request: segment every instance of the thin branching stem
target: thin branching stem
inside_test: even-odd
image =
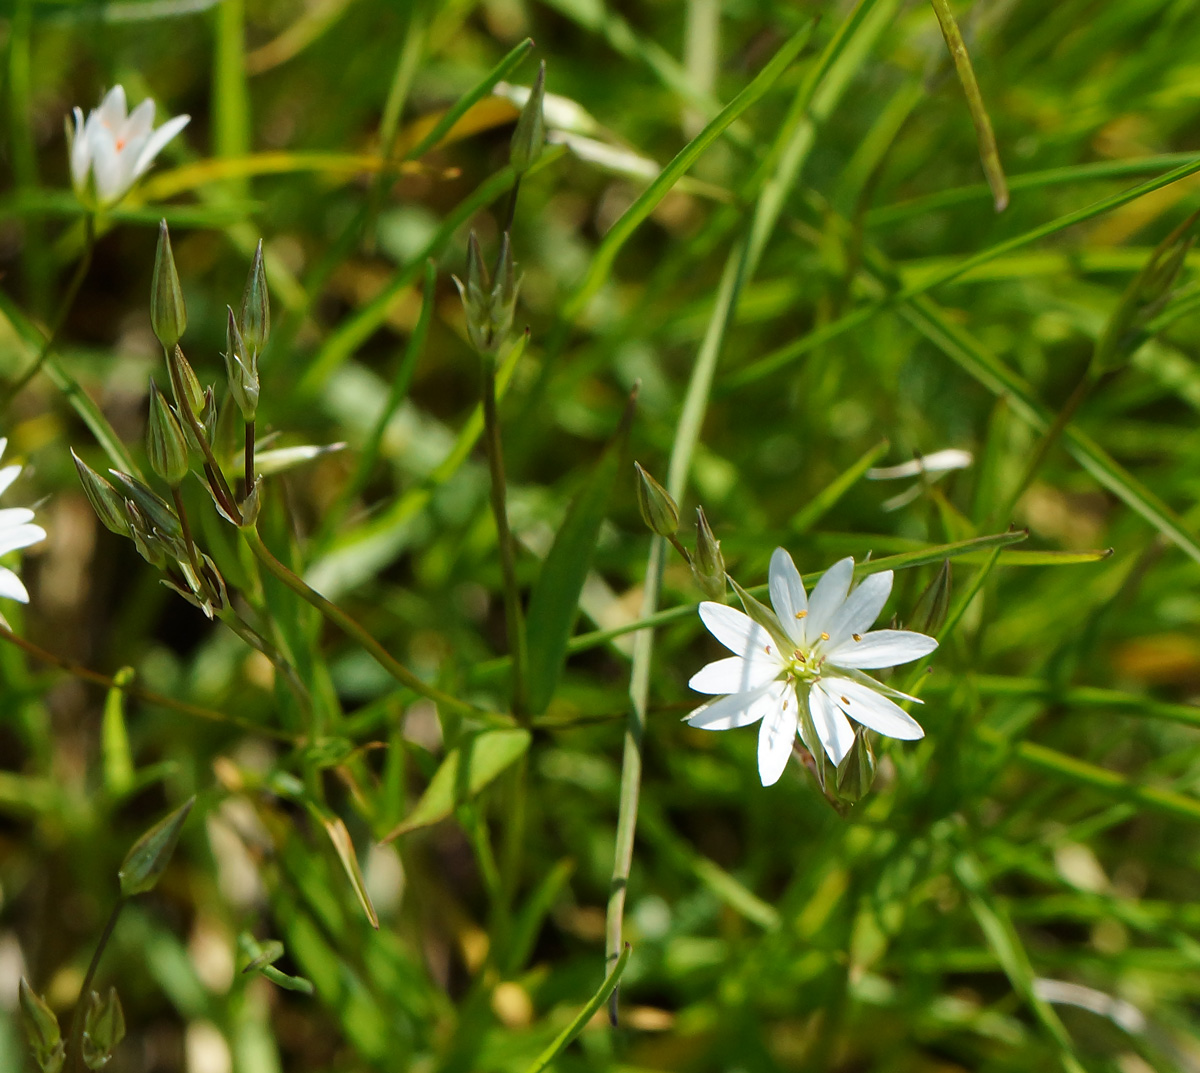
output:
[[[249,496],[253,490],[254,482],[255,440],[255,420],[248,420],[245,425],[244,473],[245,489],[245,495]]]
[[[95,246],[95,215],[89,211],[84,217],[85,232],[83,250],[48,333],[34,361],[9,389],[0,411],[4,410],[39,373],[54,347],[91,265]]]
[[[82,1056],[82,1048],[85,1011],[92,986],[101,958],[127,900],[124,896],[118,898],[102,932],[82,984],[72,1016],[68,1039],[67,1058],[73,1073],[81,1073],[85,1068]]]

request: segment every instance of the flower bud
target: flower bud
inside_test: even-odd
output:
[[[91,1070],[98,1070],[107,1064],[115,1048],[125,1036],[125,1022],[122,1008],[115,989],[111,986],[104,999],[95,991],[91,991],[85,1016],[82,1044],[82,1055],[85,1065]]]
[[[508,336],[512,326],[520,282],[516,275],[509,234],[505,231],[497,260],[490,298],[490,325],[492,342],[498,348]]]
[[[173,543],[182,540],[182,528],[171,507],[144,483],[122,472],[110,469],[110,474],[114,479],[120,491],[127,499],[126,513],[130,513],[128,503],[132,502],[141,520],[142,534],[153,533]],[[135,521],[133,529],[138,530],[139,526]]]
[[[247,350],[247,344],[242,335],[231,308],[227,308],[227,334],[226,351],[224,355],[230,391],[245,421],[252,423],[255,419],[260,390],[255,353]]]
[[[204,404],[204,391],[196,374],[179,346],[175,346],[167,359],[172,371],[171,381],[175,397],[174,401],[180,413],[185,413],[185,401],[187,412],[194,416],[199,416]],[[178,387],[182,388],[184,397],[180,399]]]
[[[19,999],[21,1018],[27,1039],[41,1070],[45,1073],[58,1073],[62,1069],[65,1057],[65,1049],[58,1020],[44,999],[37,995],[22,977],[19,986]]]
[[[270,322],[269,298],[263,258],[263,246],[261,238],[257,246],[244,291],[238,322],[241,334],[255,360],[269,338]],[[244,350],[239,350],[238,354],[244,354]]]
[[[156,823],[137,840],[124,859],[118,874],[121,896],[127,898],[146,892],[154,888],[163,874],[174,851],[184,824],[195,803],[193,795],[181,806]]]
[[[544,147],[546,135],[543,106],[545,93],[545,62],[541,61],[534,85],[518,119],[510,145],[510,164],[519,177],[537,161]]]
[[[110,531],[126,537],[131,535],[130,526],[126,512],[123,497],[117,493],[107,481],[83,462],[72,449],[71,453],[83,490],[98,518]]]
[[[691,562],[691,566],[694,578],[701,589],[709,599],[724,602],[726,591],[725,564],[720,548],[720,542],[716,540],[707,520],[702,507],[698,507],[696,526],[696,550]]]
[[[638,475],[637,490],[638,505],[645,524],[657,535],[667,537],[674,535],[679,526],[679,514],[677,505],[669,494],[639,463],[635,462],[635,469]]]
[[[156,253],[151,298],[151,316],[153,328],[156,336],[164,348],[168,352],[177,345],[187,326],[187,314],[181,285],[174,261],[166,220],[161,220]]]
[[[508,234],[504,235],[496,264],[494,281],[485,264],[476,235],[472,231],[468,243],[466,283],[453,276],[463,302],[470,342],[481,355],[494,355],[504,343],[511,329],[520,281],[516,274]]]
[[[189,472],[188,457],[188,441],[176,416],[157,388],[156,382],[151,380],[150,411],[146,443],[148,459],[152,470],[174,490],[180,485]]]

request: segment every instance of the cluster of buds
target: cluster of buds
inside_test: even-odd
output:
[[[708,600],[725,601],[727,576],[719,542],[715,537],[702,507],[697,507],[695,529],[695,552],[688,552],[677,537],[680,519],[678,505],[668,491],[648,472],[635,461],[637,501],[643,521],[655,534],[668,540],[689,565],[695,582]]]
[[[111,987],[105,997],[92,990],[88,997],[84,1017],[81,1044],[81,1057],[87,1069],[95,1071],[107,1066],[116,1047],[125,1036],[125,1022],[122,1007],[115,989]],[[23,1026],[35,1060],[42,1073],[61,1073],[66,1057],[66,1047],[57,1018],[46,1002],[22,979],[19,986],[19,999]]]
[[[166,574],[164,582],[211,617],[229,604],[224,582],[214,562],[194,545],[179,489],[191,471],[194,455],[200,458],[207,487],[220,514],[236,525],[253,525],[259,509],[259,482],[253,479],[253,429],[259,394],[257,361],[269,335],[269,303],[260,241],[248,278],[239,317],[229,310],[228,343],[225,358],[229,391],[246,424],[246,496],[238,503],[214,453],[219,411],[213,386],[203,386],[179,345],[187,326],[187,310],[165,220],[160,227],[151,292],[151,324],[164,352],[170,389],[169,397],[151,380],[145,450],[151,471],[170,488],[170,503],[136,475],[112,469],[107,480],[72,452],[83,489],[101,522],[113,532],[133,540],[141,556]]]
[[[494,357],[499,353],[507,339],[512,327],[520,282],[517,277],[508,234],[504,235],[493,272],[489,273],[483,257],[477,237],[472,230],[469,238],[466,277],[465,283],[456,276],[452,277],[459,291],[465,310],[468,333],[471,343],[481,355]]]

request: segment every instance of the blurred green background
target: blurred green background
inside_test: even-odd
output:
[[[562,1071],[1200,1071],[1200,737],[1200,436],[1199,293],[1190,252],[1167,305],[1087,400],[1012,511],[1005,511],[1042,432],[1084,375],[1098,336],[1157,243],[1198,206],[1196,175],[1124,198],[1121,193],[1200,160],[1200,8],[1186,0],[983,0],[955,5],[1013,191],[1007,211],[993,211],[965,101],[931,8],[922,2],[499,0],[7,0],[0,8],[0,374],[10,383],[33,360],[30,327],[49,323],[80,253],[84,225],[69,180],[62,118],[115,84],[193,119],[123,205],[102,219],[93,261],[55,353],[140,460],[148,378],[166,379],[147,313],[158,221],[168,218],[190,318],[184,347],[204,382],[221,381],[226,303],[237,304],[256,241],[264,238],[273,307],[258,429],[278,446],[345,444],[271,480],[264,528],[270,543],[404,662],[447,691],[503,709],[505,628],[486,464],[478,447],[445,464],[479,397],[479,372],[454,284],[473,227],[490,256],[502,230],[514,105],[486,93],[448,137],[397,173],[379,172],[380,154],[402,155],[528,36],[537,43],[506,79],[527,87],[544,58],[549,92],[576,102],[617,167],[553,145],[522,184],[511,235],[523,281],[516,322],[531,332],[502,405],[510,509],[526,585],[639,381],[631,454],[664,481],[690,376],[706,345],[720,351],[682,508],[703,505],[738,581],[761,585],[772,549],[785,545],[803,571],[1028,527],[1027,542],[954,560],[951,600],[980,587],[922,681],[924,742],[883,742],[873,794],[840,817],[798,764],[772,789],[759,786],[753,730],[708,736],[678,721],[698,701],[685,682],[717,649],[689,610],[659,630],[652,669],[642,801],[624,932],[635,948],[621,985],[621,1027],[598,1015],[553,1065]],[[220,1073],[525,1070],[600,986],[629,679],[630,634],[578,646],[526,756],[443,822],[377,845],[414,805],[448,747],[435,714],[285,592],[267,592],[280,635],[335,716],[323,739],[294,747],[300,729],[266,662],[167,590],[131,546],[98,525],[78,487],[67,446],[103,469],[103,452],[61,386],[41,375],[6,408],[2,432],[28,469],[5,503],[35,504],[50,538],[25,557],[31,605],[2,609],[16,632],[65,657],[241,721],[204,720],[114,696],[42,664],[0,646],[0,1070],[29,1067],[14,1004],[22,972],[66,1016],[116,893],[116,868],[138,833],[193,792],[200,798],[164,882],[124,913],[97,979],[119,989],[130,1029],[109,1070]],[[638,515],[631,467],[620,476],[583,597],[579,632],[626,627],[638,617],[650,537]],[[613,238],[653,176],[814,19],[807,47],[710,146],[618,248]],[[347,491],[417,320],[427,258],[437,266],[430,333],[363,485]],[[976,460],[893,512],[882,505],[903,486],[857,479],[865,468],[949,447],[969,449]],[[722,285],[784,155],[795,175],[735,300]],[[381,928],[373,930],[307,796],[315,789],[351,834]],[[231,585],[247,584],[249,568],[198,486],[186,498]],[[245,974],[245,935],[284,942],[282,971],[312,981],[312,996]],[[908,622],[941,557],[898,575],[885,616]],[[668,563],[661,606],[687,608],[701,598],[685,566]]]

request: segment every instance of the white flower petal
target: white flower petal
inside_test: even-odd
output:
[[[762,656],[773,656],[782,666],[782,661],[768,632],[743,613],[725,605],[710,601],[700,603],[699,613],[703,622],[716,639],[737,655],[747,658]]]
[[[190,121],[190,115],[180,115],[169,120],[156,130],[145,143],[131,169],[131,182],[143,174],[150,166],[161,151]]]
[[[19,464],[14,464],[0,469],[0,494],[3,494],[11,485],[21,473],[22,468]],[[0,456],[3,452],[3,447],[0,445]]]
[[[808,602],[802,579],[789,553],[782,548],[777,548],[772,555],[769,571],[769,589],[771,601],[776,614],[784,628],[797,646],[803,647],[805,643],[805,621],[808,611]]]
[[[709,694],[727,694],[750,692],[774,680],[781,673],[778,665],[767,659],[748,659],[732,656],[708,664],[693,676],[688,683],[690,688],[698,692]]]
[[[779,706],[777,684],[773,682],[756,690],[723,697],[700,706],[686,717],[686,722],[695,728],[714,731],[732,729],[752,724],[762,718],[767,712],[776,710]]]
[[[925,656],[937,648],[939,643],[933,638],[913,631],[899,630],[879,630],[862,635],[861,641],[847,640],[828,652],[826,657],[829,663],[841,667],[863,669],[877,669],[897,666]]]
[[[117,151],[115,140],[111,132],[106,127],[97,127],[91,138],[92,171],[98,201],[106,205],[117,201],[128,188],[128,184],[121,154]]]
[[[91,162],[90,145],[85,129],[83,111],[76,106],[73,110],[74,131],[70,147],[70,167],[73,185],[77,191],[85,190]]]
[[[842,667],[827,663],[825,677],[831,680],[841,678],[852,680],[884,696],[917,704],[924,704],[923,699],[907,694],[877,680],[858,669]]]
[[[815,586],[808,605],[809,614],[805,621],[807,637],[815,641],[823,631],[827,631],[827,625],[846,599],[853,573],[854,559],[847,557],[837,562],[827,570]]]
[[[22,603],[29,603],[29,594],[18,576],[6,567],[0,567],[0,597],[12,599]]]
[[[16,507],[0,509],[0,531],[32,521],[35,513],[30,509]],[[0,479],[4,474],[0,472]]]
[[[153,124],[155,112],[155,101],[151,98],[147,98],[138,105],[129,116],[118,132],[118,140],[123,143],[123,148],[127,147],[133,139],[148,136],[153,128]]]
[[[0,555],[22,548],[26,547],[46,539],[46,533],[40,526],[29,524],[13,527],[0,533]]]
[[[828,694],[835,704],[852,719],[883,735],[903,740],[915,740],[924,737],[924,731],[914,719],[890,700],[864,685],[848,679],[831,679],[826,686]]]
[[[893,571],[884,571],[867,577],[853,590],[825,627],[825,631],[830,635],[828,641],[824,643],[824,651],[828,652],[851,640],[852,636],[865,634],[879,615],[890,594],[893,582]]]
[[[787,688],[783,698],[779,699],[764,716],[758,737],[758,764],[762,786],[770,786],[777,782],[786,768],[798,730],[798,723],[796,699],[792,688]]]
[[[882,480],[912,477],[924,473],[936,473],[969,467],[974,459],[970,452],[959,449],[944,449],[895,466],[869,469],[866,474],[867,479]]]
[[[809,708],[815,729],[828,757],[835,766],[841,763],[854,744],[854,730],[833,699],[826,693],[824,682],[819,682],[808,692]]]
[[[113,132],[114,136],[124,123],[127,115],[127,108],[125,92],[121,84],[116,84],[106,95],[97,109],[92,114],[98,122],[106,126]]]

